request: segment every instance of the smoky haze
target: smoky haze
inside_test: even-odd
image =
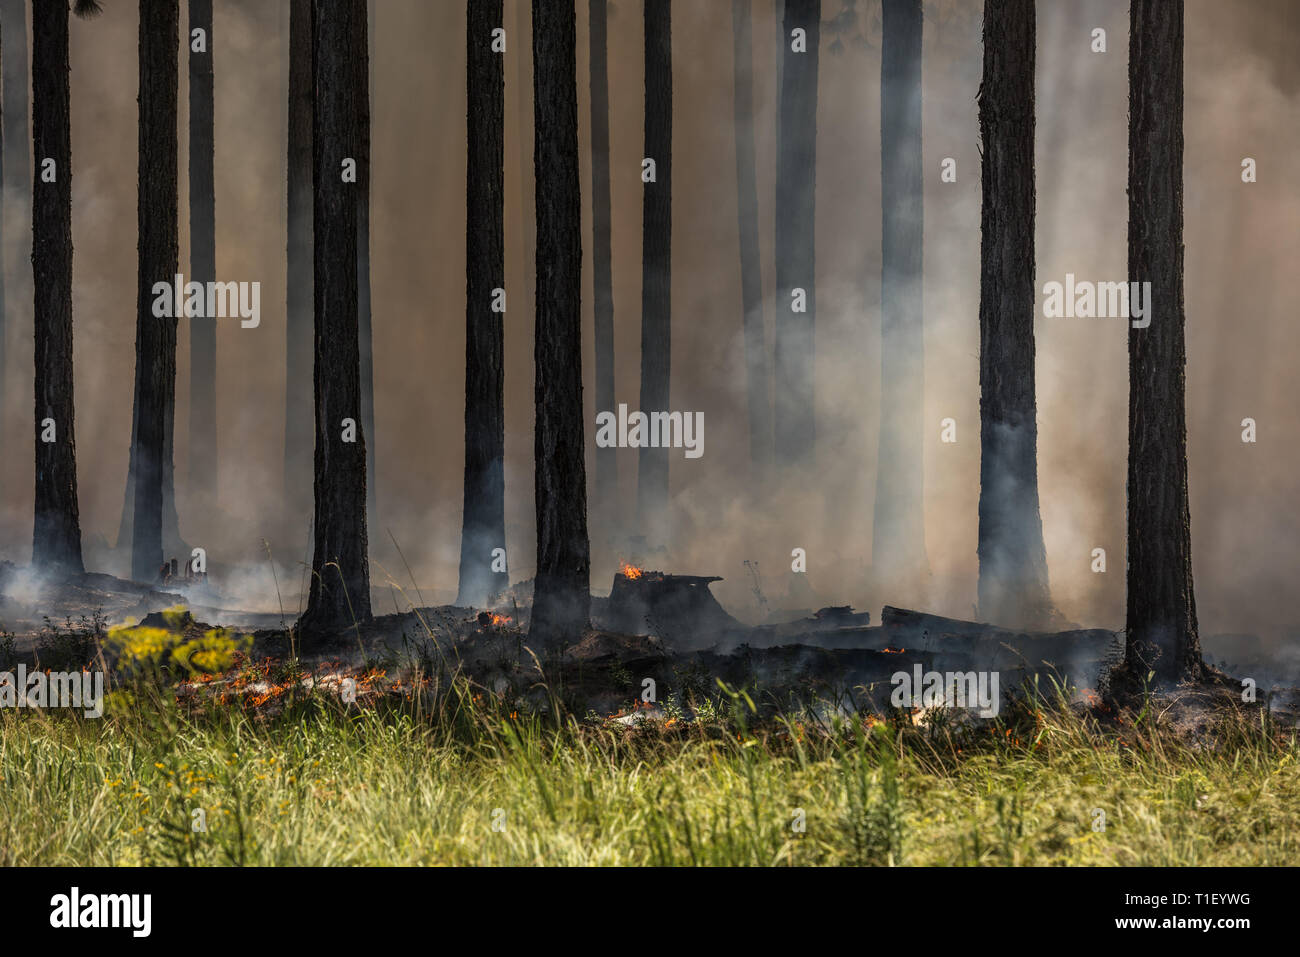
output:
[[[735,181],[730,3],[677,2],[673,10],[672,409],[705,413],[705,455],[693,460],[672,449],[668,551],[656,554],[635,546],[636,449],[619,450],[619,520],[592,528],[592,589],[604,593],[621,558],[683,573],[725,575],[714,592],[737,617],[758,615],[744,561],[757,561],[771,608],[851,602],[876,614],[883,602],[970,618],[975,600],[979,446],[978,344],[980,3],[926,3],[924,47],[925,522],[930,577],[880,591],[871,549],[878,429],[880,349],[880,25],[878,4],[859,0],[855,40],[830,53],[834,33],[823,26],[817,111],[816,468],[762,492],[749,464]],[[1300,67],[1300,10],[1286,0],[1187,0],[1185,180],[1188,445],[1196,594],[1202,634],[1252,632],[1278,639],[1300,632],[1290,581],[1300,562],[1300,438],[1294,408],[1300,337],[1288,278],[1300,254]],[[385,585],[385,571],[411,589],[402,555],[427,602],[455,598],[463,475],[465,88],[464,11],[459,4],[377,0],[373,31],[372,282],[378,514],[368,517],[377,612],[408,604]],[[195,510],[187,493],[189,328],[180,321],[175,450],[182,536],[207,549],[216,581],[236,606],[273,610],[277,600],[263,540],[269,541],[286,607],[296,607],[308,532],[283,522],[286,70],[288,3],[215,3],[217,280],[261,282],[261,325],[217,321],[218,509]],[[71,22],[75,362],[80,505],[88,568],[125,574],[126,560],[108,556],[120,520],[130,435],[135,322],[137,18],[135,4],[112,2],[97,20]],[[1120,319],[1046,319],[1036,318],[1040,503],[1053,599],[1066,617],[1091,627],[1123,627],[1127,373],[1126,324]],[[1037,290],[1052,279],[1127,280],[1126,227],[1128,5],[1122,0],[1039,0],[1037,48]],[[507,0],[505,175],[506,277],[506,522],[511,580],[534,573],[531,60],[528,5]],[[641,4],[616,0],[608,17],[616,401],[637,408],[640,334],[643,64]],[[31,303],[9,303],[2,557],[26,564],[31,549]],[[773,334],[776,53],[772,2],[754,2],[753,58],[760,239],[769,348]],[[591,253],[587,3],[578,3],[578,94],[585,256]],[[582,289],[588,481],[596,474],[591,272]],[[180,264],[189,279],[185,51],[180,77]],[[11,192],[5,196],[5,236],[30,237],[30,225]],[[808,576],[790,575],[791,549],[807,550]],[[1241,182],[1242,158],[1257,160],[1259,182]],[[1241,443],[1244,417],[1258,422],[1258,443]],[[939,181],[943,158],[956,159],[956,183]],[[940,442],[942,419],[956,420],[956,443]],[[1091,572],[1093,548],[1106,549],[1107,572]],[[1106,30],[1107,52],[1090,51],[1093,29]],[[839,0],[823,0],[824,21],[839,13]]]

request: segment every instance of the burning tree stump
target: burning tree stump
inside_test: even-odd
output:
[[[722,580],[720,576],[673,575],[626,566],[615,576],[606,608],[604,625],[608,630],[630,634],[652,634],[675,643],[711,643],[729,634],[746,631],[747,627],[724,610],[708,588],[711,583]]]

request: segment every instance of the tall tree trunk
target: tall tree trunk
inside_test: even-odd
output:
[[[313,4],[313,110],[315,345],[314,383],[315,401],[314,557],[308,606],[299,623],[305,633],[329,633],[371,618],[366,516],[366,436],[360,420],[361,405],[358,290],[358,241],[366,136],[364,128],[368,114],[366,0],[316,0]],[[356,162],[356,181],[345,181],[348,159]]]
[[[202,283],[216,280],[215,243],[214,130],[212,0],[189,0],[189,189],[191,281]],[[216,411],[216,321],[214,317],[191,318],[189,473],[190,489],[195,501],[208,508],[215,504],[217,457]],[[204,30],[203,50],[195,50],[194,30]]]
[[[0,20],[3,48],[0,65],[3,88],[0,116],[0,161],[3,171],[3,190],[0,196],[0,230],[6,213],[16,219],[15,224],[30,222],[31,194],[29,111],[29,67],[27,22],[26,18],[27,0],[0,0]],[[0,398],[4,397],[8,379],[5,341],[26,314],[30,256],[26,228],[0,231],[0,301]]]
[[[1036,413],[1033,317],[1036,307],[1034,245],[1035,230],[1034,123],[1035,0],[985,0],[983,78],[978,98],[982,148],[981,267],[980,324],[981,452],[978,549],[979,563],[978,602],[980,618],[1006,625],[1032,624],[1049,616],[1048,580],[1039,506],[1036,461]]]
[[[468,126],[466,232],[466,337],[464,502],[457,605],[484,607],[509,584],[503,556],[495,573],[493,550],[505,548],[504,489],[504,362],[503,315],[495,306],[496,289],[504,289],[504,55],[492,50],[492,30],[502,26],[503,0],[470,0],[467,13],[467,56]]]
[[[672,104],[671,0],[644,0],[645,80],[644,137],[645,157],[655,162],[655,180],[643,184],[642,306],[640,408],[641,412],[670,411],[671,322],[671,218]],[[638,523],[643,535],[653,528],[662,536],[668,517],[669,460],[667,447],[640,447],[638,461]]]
[[[537,536],[537,561],[530,638],[551,650],[578,639],[590,623],[590,562],[587,523],[582,382],[580,191],[578,161],[576,73],[576,30],[574,0],[532,0],[535,125],[534,165],[537,225],[535,352],[535,493]]]
[[[734,53],[733,61],[738,225],[743,317],[742,322],[745,358],[751,465],[758,475],[762,475],[770,462],[772,440],[768,366],[765,340],[760,255],[758,235],[758,209],[753,101],[752,0],[732,0]]]
[[[171,471],[168,432],[174,417],[177,318],[161,318],[153,315],[154,283],[173,281],[177,265],[177,196],[178,0],[141,0],[139,12],[138,298],[137,305],[135,396],[136,441],[133,445],[131,471],[134,477],[132,539],[132,577],[143,582],[155,580],[164,556],[164,489]]]
[[[616,402],[615,382],[614,317],[611,256],[611,215],[607,33],[608,0],[589,0],[590,81],[592,161],[591,172],[593,238],[592,262],[594,295],[595,401],[597,411],[614,411]],[[595,504],[606,527],[614,520],[618,483],[617,448],[596,448],[595,453]]]
[[[776,206],[776,309],[774,435],[774,454],[787,466],[811,465],[815,448],[814,381],[815,273],[815,199],[816,117],[820,20],[820,0],[786,0],[784,8]],[[804,30],[802,42],[793,36],[794,30]],[[803,53],[793,49],[796,42],[804,43]]]
[[[53,159],[54,182],[41,182],[34,193],[32,218],[35,336],[35,514],[32,563],[34,567],[77,573],[83,572],[75,451],[73,369],[70,100],[69,80],[68,5],[61,1],[35,4],[33,22],[33,146],[38,165]]]
[[[360,205],[358,213],[358,306],[361,402],[362,423],[366,444],[366,464],[367,512],[370,521],[377,521],[376,449],[374,407],[370,247],[371,165],[371,107],[373,92],[371,88],[372,71],[368,39],[365,51],[366,61],[367,94],[363,102],[365,113],[361,126],[362,134],[361,157],[358,161],[358,193]],[[367,37],[372,36],[372,24],[375,12],[374,0],[369,0],[367,8]]]
[[[1132,0],[1130,7],[1130,53],[1128,274],[1131,282],[1151,282],[1145,328],[1129,328],[1129,445],[1127,491],[1127,663],[1138,678],[1153,670],[1162,680],[1196,679],[1204,674],[1193,588],[1186,449],[1185,388],[1183,198],[1183,106],[1184,0]]]
[[[312,106],[312,0],[290,0],[287,172],[287,209],[286,344],[287,348],[285,420],[284,503],[290,514],[289,527],[297,531],[298,522],[306,523],[310,513],[297,503],[306,503],[312,467],[313,441],[312,370],[313,279]]]
[[[873,563],[877,572],[895,580],[913,581],[926,570],[923,488],[924,373],[923,346],[922,0],[883,0],[881,100],[882,207],[881,380],[880,424],[873,534]]]

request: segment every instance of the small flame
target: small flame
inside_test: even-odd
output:
[[[636,580],[642,577],[644,570],[623,561],[620,565],[620,571],[628,580]]]
[[[510,625],[514,622],[511,617],[493,613],[491,617],[490,625],[495,626],[505,626]]]
[[[905,652],[905,648],[894,648],[886,647],[881,650],[885,653],[894,654],[901,654]]]

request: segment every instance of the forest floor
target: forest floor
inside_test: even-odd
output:
[[[895,629],[853,628],[853,637],[877,647],[784,646],[686,649],[656,638],[595,630],[562,654],[534,656],[512,606],[491,613],[447,606],[384,616],[304,650],[292,630],[274,627],[246,633],[208,625],[180,608],[114,626],[98,612],[41,627],[24,646],[0,636],[0,668],[97,669],[112,675],[102,718],[71,710],[0,707],[0,864],[850,864],[1179,865],[1300,864],[1300,769],[1296,694],[1261,694],[1259,703],[1243,704],[1237,683],[1221,675],[1201,685],[1122,694],[1023,667],[991,718],[960,709],[892,706],[888,676],[902,666],[964,667],[958,634],[906,653]]]

